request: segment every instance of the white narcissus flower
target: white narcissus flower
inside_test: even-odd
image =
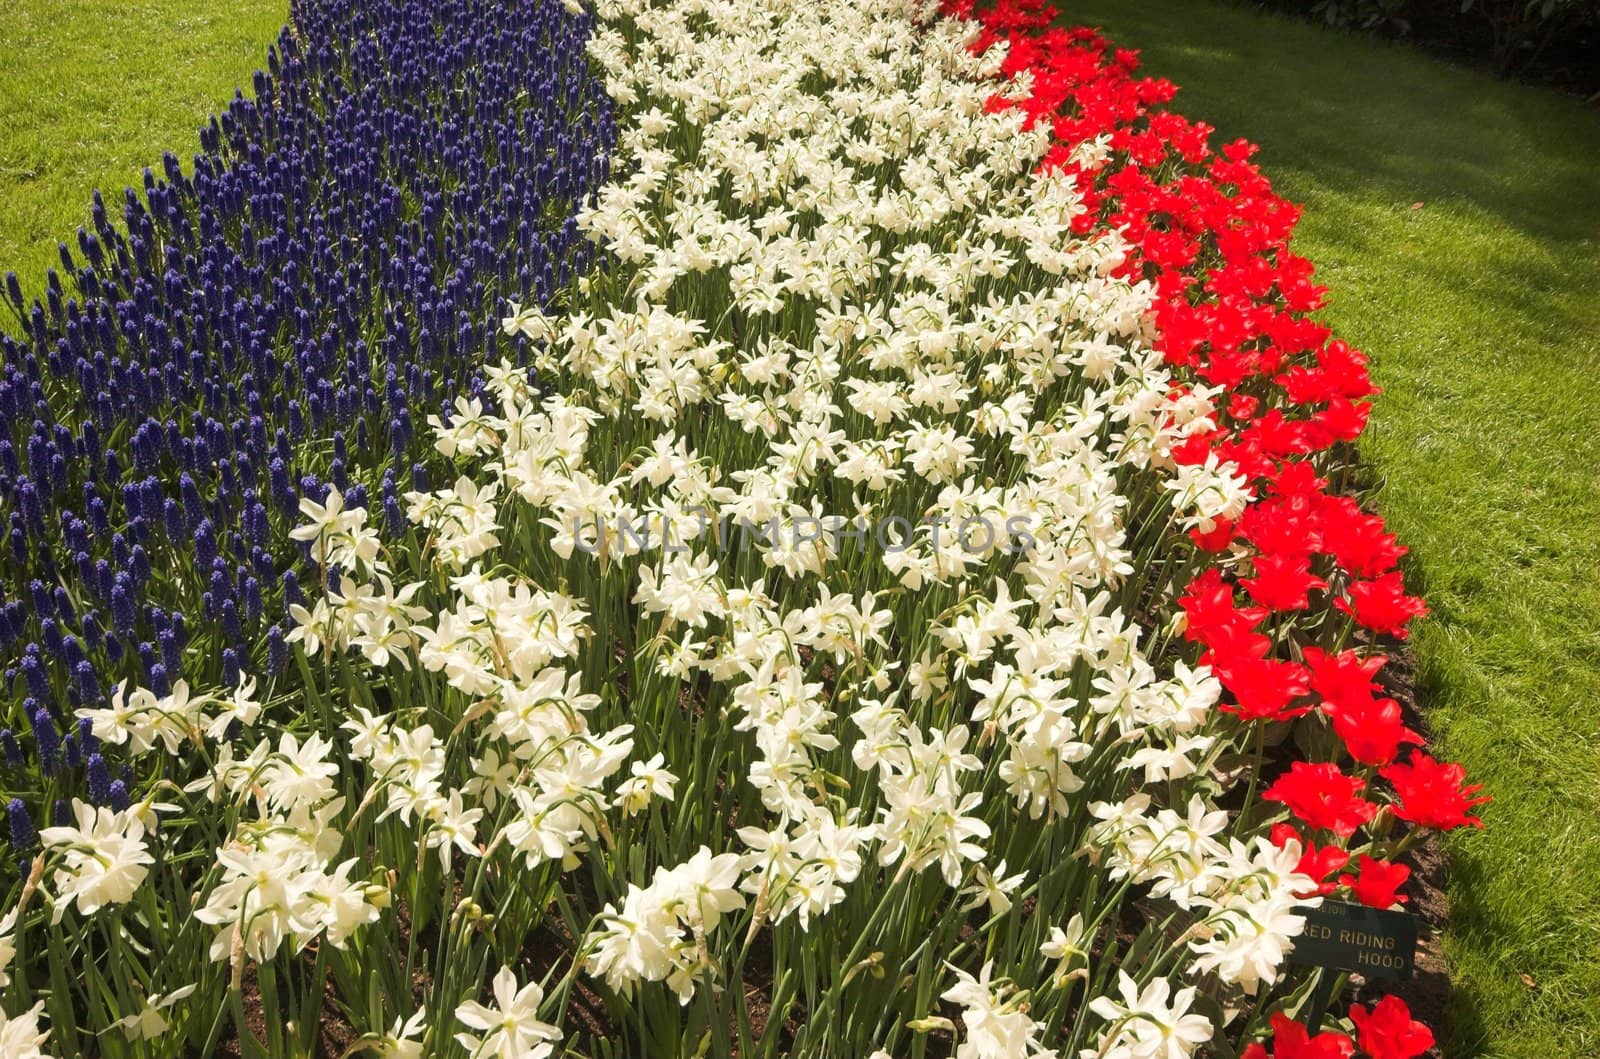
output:
[[[708,618],[720,617],[723,612],[722,598],[725,592],[718,577],[718,566],[705,555],[697,555],[691,561],[678,554],[667,562],[658,582],[655,571],[648,567],[641,568],[634,602],[643,604],[646,614],[665,614],[670,621],[683,622],[695,627],[704,627]]]
[[[681,914],[689,926],[702,935],[715,931],[724,914],[745,907],[745,900],[738,890],[740,879],[740,856],[732,853],[713,855],[708,847],[701,846],[689,860],[668,871],[659,870],[652,885],[669,893],[675,886],[678,892],[676,898],[667,898],[668,907],[683,907]]]
[[[441,865],[447,871],[451,868],[452,850],[458,849],[467,856],[475,857],[480,855],[476,842],[476,826],[486,812],[482,807],[467,808],[461,790],[452,790],[447,799],[434,799],[427,810],[429,828],[425,840],[427,847],[439,849]]]
[[[308,497],[302,497],[299,502],[299,510],[305,521],[290,531],[291,539],[308,543],[317,542],[320,549],[332,537],[351,531],[365,523],[366,513],[361,509],[345,510],[343,493],[336,489],[329,489],[324,504],[319,504]]]
[[[198,986],[191,984],[166,994],[149,996],[140,1012],[127,1016],[112,1025],[120,1027],[129,1040],[152,1040],[164,1034],[168,1028],[168,1022],[163,1012],[177,1002],[193,993]]]
[[[1216,865],[1216,886],[1200,902],[1214,909],[1205,917],[1211,933],[1190,943],[1197,971],[1217,973],[1224,981],[1237,985],[1248,995],[1256,995],[1261,984],[1274,985],[1293,941],[1305,928],[1304,910],[1321,904],[1316,881],[1298,871],[1303,847],[1293,838],[1278,847],[1266,836],[1259,836],[1249,845],[1232,838],[1227,853]]]
[[[513,970],[503,966],[496,974],[491,984],[496,1006],[490,1007],[473,1000],[464,1001],[455,1010],[455,1020],[472,1029],[482,1031],[481,1036],[463,1032],[456,1035],[455,1041],[474,1057],[493,1057],[497,1059],[544,1059],[554,1053],[553,1042],[560,1040],[560,1028],[538,1020],[538,1009],[543,1001],[543,991],[537,983],[531,982],[519,988]]]
[[[1040,955],[1058,962],[1054,978],[1055,984],[1059,987],[1064,984],[1074,969],[1073,965],[1079,962],[1087,963],[1089,956],[1085,924],[1081,914],[1073,913],[1066,927],[1052,926],[1048,938],[1040,947]]]
[[[9,1017],[0,1009],[0,1055],[10,1059],[47,1059],[42,1047],[49,1036],[49,1029],[39,1029],[38,1021],[45,1003],[41,1001],[19,1015]]]
[[[1056,1059],[1057,1053],[1044,1047],[1039,1038],[1047,1027],[1029,1018],[1025,994],[1016,995],[1009,982],[991,982],[993,960],[984,965],[977,978],[958,968],[953,968],[959,981],[941,994],[942,999],[961,1006],[964,1035],[956,1051],[956,1059]]]
[[[299,801],[286,814],[240,823],[229,843],[214,853],[221,877],[194,914],[196,919],[216,928],[209,954],[217,962],[232,960],[236,950],[255,962],[271,960],[286,943],[296,952],[320,936],[326,944],[342,949],[355,931],[375,921],[387,899],[386,890],[349,877],[358,862],[353,857],[329,867],[345,841],[335,824],[345,805],[341,797],[314,804]]]
[[[424,1059],[424,1040],[427,1029],[427,1013],[425,1008],[420,1008],[404,1021],[397,1017],[387,1034],[367,1038],[370,1042],[369,1047],[382,1059]]]
[[[309,935],[312,925],[298,914],[305,885],[304,876],[316,861],[307,851],[275,851],[246,848],[224,848],[216,851],[216,859],[223,871],[222,878],[209,894],[204,905],[195,911],[195,919],[218,928],[209,953],[213,961],[229,961],[236,943],[247,957],[257,962],[272,959],[286,939]]]
[[[472,759],[471,764],[472,775],[463,788],[463,794],[472,798],[487,812],[495,812],[500,802],[510,791],[519,773],[517,765],[511,760],[503,760],[495,747],[489,746],[484,751],[482,757]]]
[[[334,780],[339,774],[339,765],[329,759],[333,744],[314,732],[302,742],[292,733],[286,731],[280,735],[276,750],[263,755],[264,761],[258,781],[267,792],[269,804],[286,809],[299,805],[316,805],[326,801],[335,794]]]
[[[89,719],[94,737],[112,745],[128,744],[134,756],[145,754],[159,742],[171,754],[177,753],[185,740],[197,739],[206,722],[202,711],[213,701],[207,696],[192,696],[187,682],[181,679],[174,682],[171,693],[161,698],[144,688],[130,688],[125,680],[114,689],[106,706],[79,708],[74,714],[81,719]]]
[[[343,495],[338,489],[329,488],[324,504],[319,504],[307,497],[300,499],[299,509],[305,521],[290,531],[291,539],[309,544],[313,560],[324,570],[332,565],[353,569],[360,567],[373,571],[385,570],[385,565],[379,558],[381,543],[376,531],[367,525],[367,511],[363,508],[346,508]]]
[[[611,988],[627,996],[639,981],[665,981],[677,993],[681,1004],[686,1004],[694,994],[694,982],[702,970],[713,966],[705,939],[716,930],[725,914],[745,907],[745,897],[739,892],[742,857],[733,853],[714,855],[703,845],[691,859],[672,868],[657,867],[648,887],[630,884],[620,909],[609,903],[600,914],[601,927],[587,942],[590,953],[585,965],[590,974],[603,976]]]
[[[350,936],[359,928],[376,921],[380,910],[368,901],[368,887],[363,882],[352,882],[348,877],[356,862],[352,859],[342,863],[331,873],[320,871],[308,873],[304,884],[300,889],[301,913],[303,919],[312,921],[314,930],[319,927],[328,944],[342,950]]]
[[[328,599],[318,598],[309,609],[298,603],[290,605],[288,609],[293,626],[285,637],[285,642],[290,645],[299,644],[308,657],[317,657],[326,646],[329,650],[342,649],[347,641],[349,630],[344,624],[336,621],[335,613],[329,606]]]
[[[1217,519],[1235,519],[1255,496],[1248,481],[1232,465],[1220,463],[1214,454],[1209,454],[1203,464],[1185,464],[1176,468],[1174,478],[1163,485],[1175,494],[1174,505],[1180,515],[1180,526],[1209,533],[1215,527]]]
[[[435,448],[449,460],[459,456],[472,456],[496,446],[501,439],[485,416],[483,403],[475,397],[456,397],[448,426],[437,414],[427,416],[427,423],[435,435]]]
[[[97,807],[74,799],[71,807],[74,820],[72,825],[44,828],[39,837],[48,851],[60,851],[58,865],[51,881],[56,890],[52,925],[59,922],[68,905],[75,902],[80,913],[88,916],[105,905],[127,903],[146,878],[154,858],[144,843],[146,827],[138,812],[117,812],[108,807]]]
[[[15,934],[19,912],[18,908],[13,908],[0,919],[0,990],[11,984],[8,969],[17,952]]]
[[[630,779],[619,788],[615,803],[625,817],[637,816],[652,800],[673,801],[678,777],[664,767],[664,757],[658,752],[645,762],[633,762],[630,766]]]
[[[1117,764],[1117,770],[1143,769],[1143,782],[1148,785],[1176,780],[1195,774],[1195,763],[1189,755],[1206,753],[1216,740],[1212,736],[1185,736],[1178,738],[1171,746],[1145,746]]]
[[[1185,987],[1173,995],[1171,981],[1161,977],[1154,978],[1141,990],[1136,981],[1124,971],[1118,970],[1120,1000],[1105,996],[1097,997],[1090,1001],[1090,1010],[1110,1024],[1098,1049],[1086,1049],[1080,1054],[1086,1059],[1190,1059],[1198,1046],[1211,1039],[1215,1028],[1205,1016],[1188,1013],[1197,995],[1194,987]]]
[[[132,741],[131,750],[136,756],[145,752],[153,745],[154,730],[147,715],[156,698],[148,691],[137,687],[130,688],[128,680],[122,680],[111,692],[107,705],[101,708],[81,707],[74,712],[77,717],[91,721],[91,731],[96,739],[109,745],[119,746]]]
[[[242,727],[252,726],[261,713],[262,704],[255,699],[256,679],[245,673],[241,673],[238,686],[222,696],[216,698],[212,701],[218,708],[206,727],[206,735],[215,741],[222,741],[226,739],[231,728],[236,723]]]
[[[1191,948],[1197,957],[1193,966],[1201,973],[1214,971],[1225,981],[1239,986],[1247,995],[1255,996],[1261,984],[1273,985],[1294,938],[1304,930],[1305,919],[1296,913],[1297,901],[1290,895],[1276,895],[1264,899],[1235,902],[1208,919],[1217,932],[1209,939],[1192,943]]]
[[[676,968],[675,960],[681,927],[654,889],[629,884],[620,908],[608,903],[598,916],[603,925],[588,944],[589,954],[585,966],[589,974],[603,976],[610,988],[622,995],[629,995],[637,981],[664,981]]]
[[[992,872],[986,865],[978,864],[973,882],[960,892],[969,899],[961,906],[966,912],[987,904],[989,917],[1001,916],[1012,908],[1011,896],[1027,878],[1026,871],[1006,876],[1006,862],[1003,858]]]

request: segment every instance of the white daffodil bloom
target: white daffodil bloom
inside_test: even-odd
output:
[[[192,984],[166,994],[149,996],[140,1012],[125,1017],[114,1024],[122,1030],[129,1040],[152,1040],[164,1034],[169,1025],[163,1011],[193,993],[197,987]]]
[[[9,1017],[0,1009],[0,1054],[12,1059],[47,1059],[42,1047],[49,1037],[49,1030],[39,1028],[39,1018],[44,1008],[44,1001],[39,1001],[32,1007],[18,1015]]]
[[[1024,997],[1016,997],[1009,982],[991,982],[993,961],[983,965],[978,977],[956,968],[957,983],[942,994],[943,999],[962,1007],[963,1037],[955,1052],[958,1059],[1056,1059],[1057,1053],[1044,1047],[1039,1039],[1047,1027],[1029,1017]]]
[[[1180,989],[1174,995],[1169,979],[1156,977],[1141,989],[1125,971],[1118,970],[1118,999],[1106,996],[1096,997],[1088,1003],[1090,1010],[1110,1025],[1098,1049],[1086,1049],[1080,1054],[1086,1059],[1188,1059],[1200,1045],[1211,1039],[1215,1028],[1206,1017],[1188,1012],[1197,994],[1193,987]]]
[[[560,1028],[538,1020],[537,1013],[545,995],[537,983],[531,982],[519,988],[511,968],[502,967],[491,982],[495,1005],[490,1007],[473,1000],[465,1001],[455,1009],[455,1020],[468,1027],[481,1032],[481,1036],[468,1033],[457,1034],[454,1040],[474,1057],[501,1059],[541,1059],[554,1054],[554,1042],[561,1040]]]
[[[46,849],[59,858],[51,880],[56,892],[52,923],[58,922],[69,904],[75,903],[80,914],[89,915],[104,906],[130,902],[155,860],[146,843],[146,824],[139,814],[132,811],[117,812],[105,806],[96,807],[73,798],[71,824],[41,829],[39,836]]]
[[[13,908],[0,918],[0,989],[6,988],[11,982],[8,970],[17,953],[15,934],[19,909]]]

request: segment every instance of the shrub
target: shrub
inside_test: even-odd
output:
[[[1267,6],[1311,17],[1336,27],[1376,31],[1395,36],[1415,35],[1425,43],[1440,46],[1452,53],[1484,56],[1498,71],[1540,76],[1555,76],[1583,87],[1589,85],[1595,75],[1592,53],[1593,35],[1600,26],[1600,5],[1591,0],[1267,0]]]

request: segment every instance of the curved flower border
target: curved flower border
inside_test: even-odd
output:
[[[1155,284],[1154,344],[1178,376],[1222,390],[1218,429],[1193,435],[1173,452],[1179,463],[1229,462],[1256,486],[1243,515],[1190,538],[1214,559],[1182,596],[1186,639],[1197,645],[1232,700],[1221,707],[1258,726],[1318,714],[1332,730],[1325,762],[1294,761],[1262,797],[1285,804],[1309,835],[1285,823],[1273,828],[1274,842],[1304,841],[1300,871],[1319,880],[1324,895],[1343,889],[1365,904],[1385,908],[1408,899],[1398,892],[1411,873],[1399,859],[1428,830],[1482,825],[1473,808],[1486,801],[1458,764],[1435,761],[1422,735],[1405,726],[1401,706],[1373,680],[1390,658],[1379,645],[1385,636],[1405,640],[1410,623],[1428,612],[1421,598],[1407,594],[1398,561],[1407,553],[1382,520],[1340,489],[1376,392],[1364,356],[1310,316],[1325,304],[1326,289],[1313,281],[1313,264],[1289,248],[1302,208],[1278,195],[1252,158],[1259,147],[1241,138],[1213,150],[1212,127],[1169,109],[1178,87],[1165,79],[1138,77],[1138,52],[1117,47],[1094,28],[1062,26],[1062,12],[1041,0],[1004,0],[981,8],[975,0],[943,0],[943,12],[976,23],[975,54],[1005,47],[999,78],[1026,77],[1029,91],[993,96],[992,108],[1021,108],[1027,129],[1048,124],[1057,140],[1040,169],[1069,175],[1087,206],[1074,229],[1118,228],[1130,248],[1119,274]],[[1352,1006],[1358,1040],[1331,1032],[1312,1039],[1298,1023],[1274,1016],[1277,1056],[1300,1055],[1308,1041],[1328,1049],[1314,1054],[1414,1056],[1433,1046],[1433,1035],[1393,996],[1368,1011]],[[1361,828],[1382,844],[1397,819],[1410,825],[1378,857],[1361,854],[1355,874],[1337,874],[1351,860],[1344,848]],[[1387,805],[1362,798],[1376,772],[1393,793]],[[1265,1059],[1260,1045],[1245,1054]]]

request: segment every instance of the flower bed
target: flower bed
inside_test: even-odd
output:
[[[588,49],[618,110],[614,174],[576,220],[604,257],[555,298],[513,305],[501,325],[519,353],[485,369],[431,432],[451,485],[407,491],[385,539],[359,494],[308,489],[294,533],[316,574],[292,612],[285,671],[202,693],[125,692],[79,716],[135,762],[142,802],[114,805],[95,774],[72,819],[46,831],[0,948],[21,1005],[44,993],[53,1034],[90,1024],[108,1054],[235,1042],[244,1055],[358,1047],[382,1055],[1105,1056],[1421,1054],[1432,1038],[1397,999],[1349,1007],[1345,1033],[1302,1024],[1344,982],[1287,959],[1309,908],[1330,897],[1386,907],[1404,899],[1404,852],[1429,830],[1477,823],[1460,769],[1435,763],[1375,683],[1385,636],[1421,611],[1393,568],[1404,550],[1338,489],[1371,391],[1362,359],[1304,316],[1322,296],[1286,245],[1294,217],[1236,145],[1213,157],[1203,128],[1161,109],[1172,87],[1133,78],[1133,58],[1029,5],[936,12],[913,4],[606,2]],[[118,954],[86,1001],[50,977],[54,959]],[[38,1007],[0,1031],[37,1034]]]

